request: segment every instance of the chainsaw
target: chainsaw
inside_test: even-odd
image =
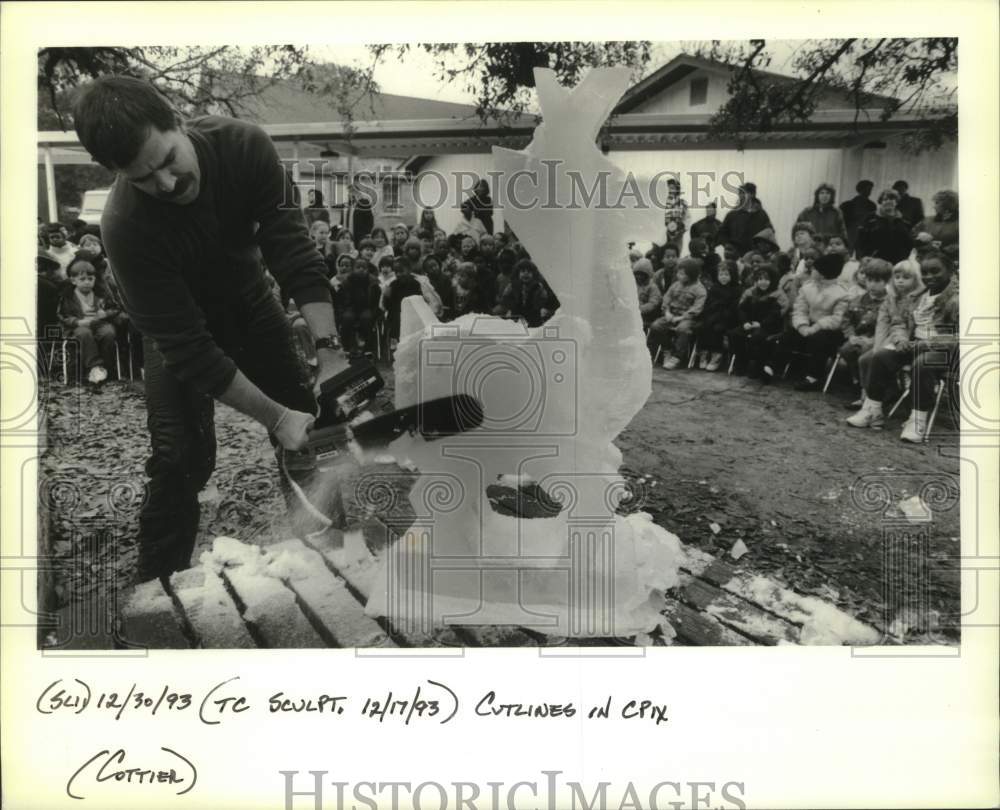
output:
[[[478,428],[485,418],[482,405],[477,398],[463,394],[443,397],[372,416],[364,411],[385,384],[376,367],[367,360],[359,360],[340,373],[322,383],[317,398],[319,413],[309,434],[305,451],[280,450],[280,467],[298,505],[312,520],[307,522],[317,531],[332,527],[343,528],[345,518],[339,482],[353,462],[364,464],[403,435],[419,435],[429,442]]]

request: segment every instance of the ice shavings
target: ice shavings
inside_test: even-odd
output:
[[[744,595],[763,607],[802,625],[799,642],[808,645],[876,644],[880,639],[879,633],[873,628],[863,624],[834,606],[816,597],[799,595],[762,576],[754,576],[743,583]],[[731,583],[727,583],[726,590],[732,590]]]

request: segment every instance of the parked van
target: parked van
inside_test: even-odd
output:
[[[84,193],[79,218],[89,225],[100,225],[102,214],[110,192],[110,188],[89,190]]]

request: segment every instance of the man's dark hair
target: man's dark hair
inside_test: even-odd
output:
[[[163,133],[176,128],[180,122],[177,112],[162,93],[147,81],[125,76],[103,76],[87,86],[75,104],[73,113],[76,131],[81,143],[98,163],[111,170],[123,169],[134,161],[153,127]]]
[[[855,188],[856,192],[861,193],[863,189],[867,189],[869,194],[874,187],[874,183],[870,180],[862,180],[857,183]]]

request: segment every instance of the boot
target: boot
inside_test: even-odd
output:
[[[852,416],[847,418],[846,422],[851,426],[859,428],[864,428],[881,429],[884,423],[882,407],[882,403],[874,401],[865,397],[864,402],[860,410]]]
[[[920,443],[924,440],[924,436],[927,432],[928,412],[924,411],[913,410],[910,416],[904,424],[902,431],[900,435],[901,440],[913,443]]]
[[[721,352],[712,352],[705,367],[707,371],[713,372],[718,370],[721,364],[723,356]]]

